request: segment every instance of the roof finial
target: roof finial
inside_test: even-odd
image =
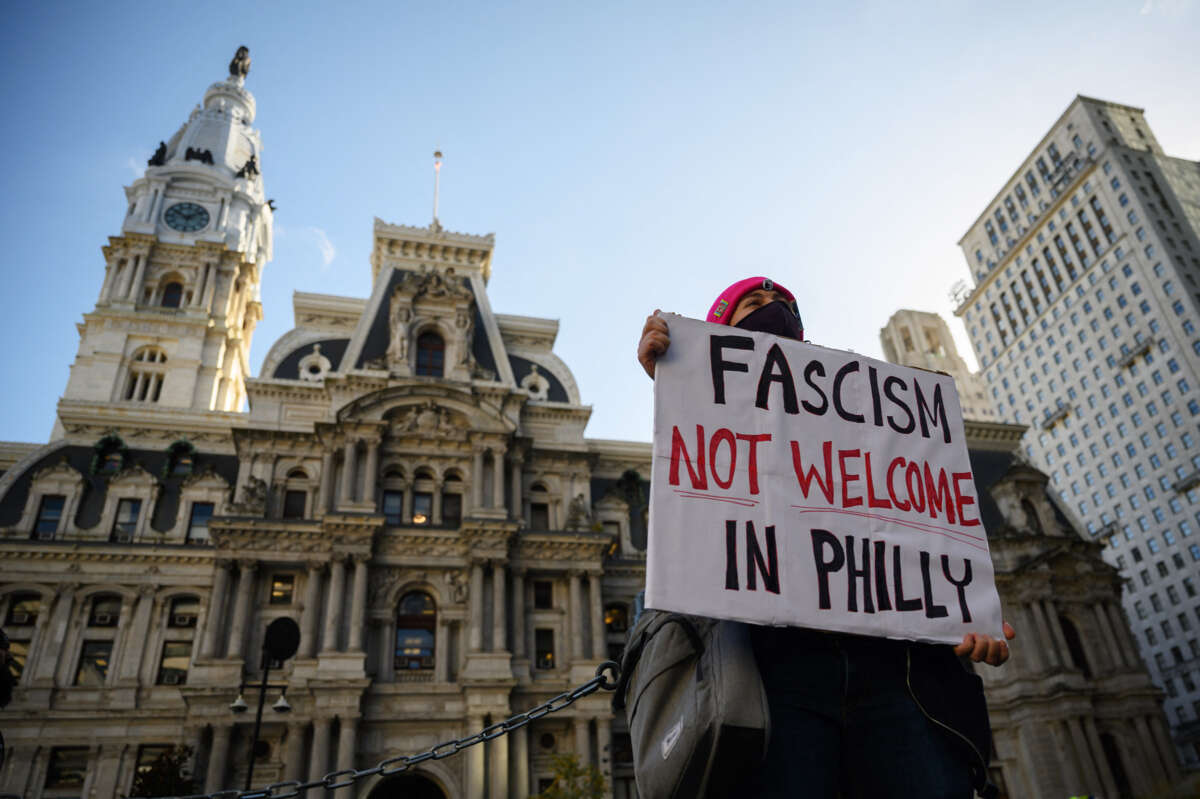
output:
[[[442,163],[443,153],[439,150],[435,150],[434,154],[435,162],[434,167],[435,175],[435,179],[433,203],[433,219],[431,227],[436,230],[441,228],[438,218],[439,187],[440,181],[440,170]]]

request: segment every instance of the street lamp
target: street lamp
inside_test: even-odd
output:
[[[261,683],[241,683],[237,697],[230,705],[230,711],[240,714],[249,709],[243,695],[247,688],[259,689],[259,694],[255,722],[250,750],[245,790],[250,791],[267,690],[272,687],[281,687],[281,696],[271,707],[275,712],[286,713],[292,709],[286,698],[286,684],[271,685],[268,680],[271,664],[273,660],[283,661],[293,656],[298,649],[300,638],[300,628],[294,619],[284,617],[271,621],[266,630],[263,646],[263,671]]]

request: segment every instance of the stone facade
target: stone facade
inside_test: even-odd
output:
[[[127,193],[131,207],[122,234],[109,241],[97,304],[80,325],[81,342],[50,444],[0,446],[0,615],[23,673],[3,726],[10,754],[0,774],[0,791],[28,797],[115,797],[129,791],[136,772],[166,744],[190,744],[198,785],[209,792],[244,784],[254,713],[231,713],[235,698],[257,703],[264,630],[273,619],[292,617],[302,630],[299,652],[270,671],[269,705],[286,689],[288,715],[266,710],[253,782],[312,778],[336,769],[360,768],[478,730],[585,682],[622,644],[634,596],[643,584],[649,444],[589,440],[582,435],[590,413],[567,366],[553,352],[557,321],[493,313],[487,297],[493,238],[375,222],[369,299],[296,294],[294,328],[273,345],[257,378],[245,362],[259,309],[256,290],[270,255],[271,210],[263,192],[253,100],[238,75],[218,84]],[[633,795],[620,724],[603,693],[453,758],[423,763],[404,787],[449,797],[526,797],[547,778],[553,754],[573,751],[608,774],[616,797]],[[383,782],[378,776],[356,789],[365,798]]]

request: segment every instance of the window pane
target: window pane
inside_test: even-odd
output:
[[[287,490],[284,497],[283,518],[293,519],[304,518],[307,495],[307,492],[300,490]]]
[[[462,495],[455,493],[445,493],[442,498],[442,516],[444,525],[455,527],[461,523],[462,513]]]
[[[273,605],[289,605],[293,602],[295,579],[295,575],[275,575],[272,579],[269,603]]]
[[[434,635],[432,631],[423,629],[397,627],[397,633],[395,659],[395,668],[412,670],[419,669],[432,669],[434,665]]]
[[[533,582],[534,598],[534,605],[535,609],[551,609],[553,606],[553,590],[551,582],[539,580]]]
[[[530,529],[537,530],[547,530],[550,528],[549,517],[549,504],[535,502],[531,504]]]
[[[42,497],[37,518],[35,522],[34,532],[41,537],[53,536],[57,532],[65,503],[65,497],[61,495],[48,495]]]
[[[131,540],[136,530],[141,504],[141,499],[121,499],[119,501],[112,531],[113,540]]]
[[[536,629],[535,634],[536,668],[540,669],[553,669],[555,666],[554,651],[554,635],[553,630],[547,629]]]
[[[56,747],[51,750],[45,785],[45,789],[59,789],[82,788],[87,771],[89,750],[85,747]]]
[[[186,683],[187,671],[191,656],[192,642],[164,642],[157,683],[165,685],[182,685]]]
[[[15,679],[19,681],[24,671],[28,656],[30,641],[10,640],[10,669]]]
[[[383,511],[385,518],[385,523],[389,526],[398,526],[402,525],[403,491],[388,490],[383,492]]]
[[[189,596],[172,599],[169,626],[186,628],[195,627],[200,607],[200,602],[198,598]]]
[[[413,512],[412,523],[415,525],[423,525],[431,523],[432,507],[432,494],[427,492],[414,492],[413,497]]]
[[[209,502],[192,502],[187,538],[189,542],[193,541],[202,542],[209,540],[209,523],[214,511],[214,504]]]
[[[104,685],[113,645],[112,641],[88,641],[83,644],[80,660],[75,680],[75,686],[101,687]]]
[[[136,770],[139,774],[148,771],[158,759],[160,757],[168,753],[172,747],[168,745],[143,745],[138,748],[136,764]]]
[[[416,375],[443,377],[444,357],[444,342],[438,334],[426,332],[419,336],[417,342],[417,360]]]
[[[15,626],[27,625],[36,623],[37,618],[41,605],[41,598],[35,594],[15,594],[10,601],[6,625]]]
[[[104,595],[93,598],[87,626],[96,627],[115,627],[120,617],[122,601],[120,597],[112,595]]]

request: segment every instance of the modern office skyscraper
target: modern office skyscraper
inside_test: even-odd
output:
[[[1125,585],[1123,604],[1154,681],[1162,688],[1175,742],[1187,763],[1200,764],[1200,535],[1200,454],[1196,441],[1200,416],[1200,339],[1195,328],[1200,316],[1200,163],[1165,155],[1140,109],[1078,96],[988,204],[960,241],[975,283],[961,292],[956,313],[964,319],[999,419],[1030,425],[1021,446],[1031,463],[1048,474],[1064,505],[1093,539],[1106,543],[1105,558],[1120,569]]]

